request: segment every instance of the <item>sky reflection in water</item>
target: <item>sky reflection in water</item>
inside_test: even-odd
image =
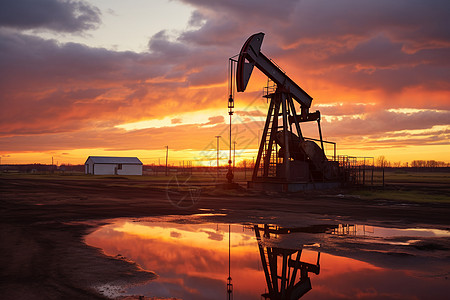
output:
[[[112,256],[121,255],[136,262],[145,269],[156,272],[160,277],[146,285],[129,288],[126,294],[143,295],[157,297],[175,297],[181,299],[226,299],[226,280],[228,276],[228,224],[178,224],[173,222],[143,221],[138,222],[128,219],[118,219],[114,223],[102,227],[86,237],[87,244],[102,248],[106,254]],[[346,251],[330,239],[336,238],[341,228],[321,234],[295,233],[291,234],[275,235],[262,239],[263,244],[267,246],[294,249],[302,249],[303,244],[317,245],[321,243],[321,248],[311,247],[302,251],[301,261],[316,263],[317,251],[320,250],[320,275],[309,273],[313,289],[305,294],[301,299],[443,299],[450,291],[450,284],[448,280],[449,263],[443,264],[439,257],[419,257],[390,253],[386,253],[386,249],[355,249],[355,251]],[[248,225],[231,225],[231,274],[234,292],[234,299],[261,299],[261,295],[268,290],[253,227]],[[371,237],[378,228],[371,227],[366,229]],[[389,236],[395,237],[401,235],[385,229]],[[360,236],[361,230],[357,226],[356,231]],[[441,230],[440,234],[445,236],[447,232]],[[319,243],[312,243],[315,239]],[[323,247],[328,243],[329,247]]]

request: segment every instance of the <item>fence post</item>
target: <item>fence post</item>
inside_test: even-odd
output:
[[[373,182],[374,172],[374,167],[372,164],[371,173],[371,186],[373,186]]]
[[[366,161],[366,157],[364,157],[363,160],[363,174],[362,185],[365,186],[365,177]]]

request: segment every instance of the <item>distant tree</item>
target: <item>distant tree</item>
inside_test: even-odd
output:
[[[426,166],[426,161],[422,160],[413,160],[411,163],[411,167],[418,168],[422,168]]]
[[[384,155],[380,155],[382,156],[378,156],[376,160],[376,165],[379,167],[384,168],[382,167],[386,167],[388,166],[388,162],[385,157]]]
[[[433,168],[435,168],[439,166],[439,162],[434,160],[429,160],[428,162],[427,160],[428,167]]]
[[[252,160],[246,159],[245,159],[241,160],[241,161],[237,163],[237,167],[242,168],[253,168],[253,164]]]
[[[415,160],[411,162],[411,167],[418,168],[433,168],[450,166],[450,164],[447,163],[443,161],[427,160],[428,161],[422,160]]]
[[[393,162],[393,167],[396,168],[400,168],[401,166],[401,161],[397,161],[399,162]]]

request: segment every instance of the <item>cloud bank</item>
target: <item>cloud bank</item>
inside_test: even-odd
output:
[[[53,30],[63,32],[77,32],[96,28],[101,21],[101,14],[99,9],[89,4],[85,1],[51,0],[41,0],[37,1],[29,0],[2,0],[0,3],[0,27],[5,27],[23,29],[40,29]]]

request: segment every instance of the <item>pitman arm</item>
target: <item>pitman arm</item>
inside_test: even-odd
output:
[[[309,109],[313,98],[309,95],[301,88],[260,51],[262,42],[265,34],[261,32],[250,36],[243,46],[239,55],[236,74],[236,81],[237,91],[241,92],[245,91],[247,85],[251,75],[254,66],[255,66],[277,84],[278,88],[281,88],[291,94],[294,99],[301,105],[302,109]]]

